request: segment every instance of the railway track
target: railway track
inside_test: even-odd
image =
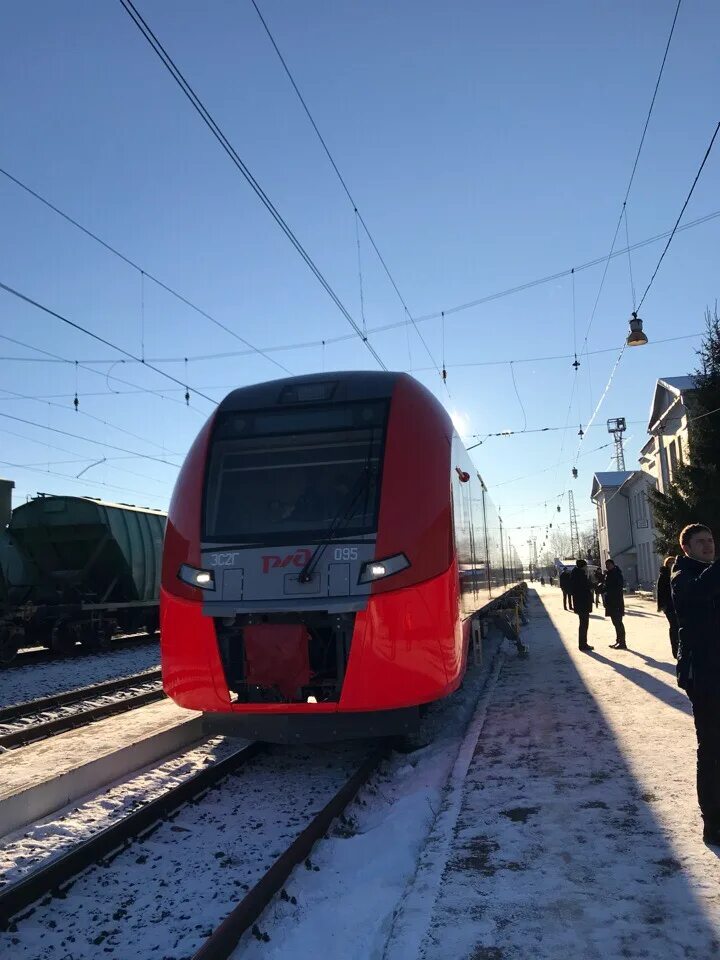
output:
[[[138,708],[161,699],[164,695],[161,685],[161,672],[159,668],[122,678],[110,680],[58,694],[25,702],[0,709],[0,750],[20,747],[122,712]],[[129,696],[119,696],[97,704],[97,699],[125,693]],[[59,710],[61,715],[50,718],[44,715]],[[83,704],[88,704],[83,710]]]
[[[72,896],[71,888],[85,870],[98,863],[103,869],[103,877],[107,878],[109,870],[118,866],[120,856],[136,841],[143,846],[169,820],[175,822],[179,813],[195,800],[202,809],[206,794],[222,787],[224,782],[266,752],[265,744],[251,743],[207,767],[156,799],[144,804],[122,819],[21,879],[0,890],[0,929],[7,932],[13,944],[19,945],[24,921],[43,923],[42,911],[57,902],[62,910]],[[224,917],[211,929],[206,929],[186,955],[195,960],[227,960],[246,930],[251,929],[275,894],[281,890],[292,869],[308,857],[315,843],[326,834],[333,820],[342,813],[374,771],[386,752],[375,749],[353,764],[350,774],[343,776],[339,788],[334,784],[332,794],[319,811],[308,815],[299,830],[290,817],[289,835],[282,851],[275,851],[275,841],[258,837],[260,844],[272,843],[272,860],[252,886],[244,884],[246,892],[228,909],[224,907]],[[226,864],[221,862],[214,882],[223,891],[234,882],[236,888],[243,863],[232,873],[222,869]],[[173,824],[169,829],[178,831],[178,844],[188,835],[187,828]],[[127,857],[140,865],[148,859],[147,852],[137,857],[130,850]],[[127,897],[128,891],[120,870],[117,888]],[[93,940],[87,955],[94,955],[99,941]],[[133,943],[125,943],[128,953],[138,954]],[[315,758],[316,770],[331,764],[321,763]],[[246,790],[253,790],[251,779],[245,783]],[[104,878],[105,896],[111,895]],[[206,848],[206,856],[212,860],[211,848]],[[57,921],[52,920],[49,927],[56,929]],[[173,938],[168,931],[167,943]],[[260,781],[264,774],[257,770]]]
[[[118,649],[145,645],[151,643],[158,642],[160,635],[158,631],[152,634],[141,633],[113,638],[108,646],[101,648],[89,648],[78,643],[71,652],[62,654],[52,651],[44,647],[20,650],[13,660],[0,668],[2,671],[30,665],[103,655]]]

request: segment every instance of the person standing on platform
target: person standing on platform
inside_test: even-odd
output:
[[[669,555],[665,559],[658,578],[656,587],[657,609],[663,612],[668,620],[670,641],[673,658],[677,661],[678,651],[678,623],[673,604],[671,590],[670,577],[675,558]]]
[[[579,650],[586,652],[594,649],[588,644],[587,638],[590,614],[593,608],[593,590],[586,572],[587,562],[583,559],[578,559],[575,567],[570,574],[570,591],[572,599],[572,608],[579,618],[579,630],[578,634],[579,644]]]
[[[563,597],[563,608],[573,610],[573,603],[571,591],[571,574],[569,570],[563,569],[559,576],[559,582]]]
[[[603,596],[606,616],[610,617],[616,632],[616,638],[615,643],[610,645],[612,649],[626,650],[626,635],[623,622],[624,610],[624,596],[623,591],[624,581],[622,573],[611,558],[606,563],[606,572],[604,580],[604,589]]]
[[[703,841],[720,847],[720,560],[715,560],[715,546],[712,531],[704,524],[690,524],[681,531],[680,540],[683,555],[677,558],[671,574],[671,593],[679,628],[678,660],[676,669],[678,686],[686,690],[692,704],[698,745],[697,756],[697,784],[698,800],[704,823]]]

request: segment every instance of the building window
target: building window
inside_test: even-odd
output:
[[[684,463],[683,449],[682,444],[682,440],[679,435],[676,440],[677,448],[677,457],[680,464],[683,465]]]
[[[677,470],[678,461],[675,443],[671,442],[669,445],[670,463],[670,469],[669,471],[670,475],[669,479],[672,480]]]

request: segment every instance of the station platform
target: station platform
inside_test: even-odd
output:
[[[427,960],[446,960],[450,957],[478,960],[538,960],[646,958],[657,960],[709,960],[720,955],[720,850],[704,845],[695,789],[696,742],[690,703],[676,684],[666,620],[648,600],[629,598],[626,611],[627,651],[610,650],[615,630],[599,608],[590,619],[591,654],[578,651],[576,614],[564,610],[558,587],[530,590],[530,625],[522,631],[531,653],[524,661],[510,653],[498,677],[462,790],[462,800],[441,882],[437,886],[417,956]]]
[[[97,789],[203,738],[201,714],[181,709],[168,699],[94,723],[0,755],[0,837],[5,835],[55,811]]]

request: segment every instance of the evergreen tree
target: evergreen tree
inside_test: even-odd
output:
[[[689,448],[686,461],[675,472],[666,494],[653,491],[650,495],[657,530],[656,545],[659,553],[675,555],[679,553],[678,534],[685,525],[695,522],[704,523],[713,531],[716,541],[720,544],[720,319],[716,307],[714,313],[705,311],[706,331],[698,352],[699,366],[693,373],[696,390],[685,397],[689,422]]]

